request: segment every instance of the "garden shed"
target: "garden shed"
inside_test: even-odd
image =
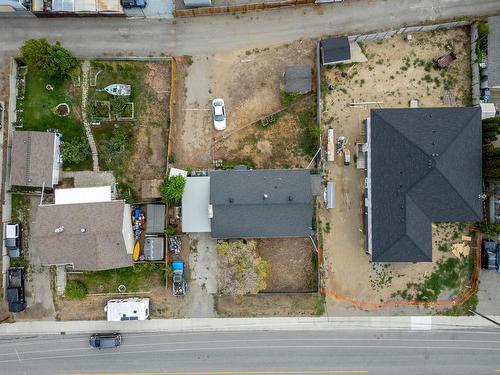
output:
[[[288,93],[297,93],[304,94],[310,92],[311,88],[312,74],[310,66],[290,66],[286,68],[284,77],[285,81],[285,87],[284,91]]]
[[[148,204],[146,207],[146,234],[164,234],[166,227],[166,210],[164,204]]]

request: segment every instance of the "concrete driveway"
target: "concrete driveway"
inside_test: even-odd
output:
[[[489,315],[495,315],[499,314],[500,310],[500,273],[494,270],[481,270],[479,286],[478,287],[478,297],[479,303],[477,307],[477,311],[482,314]]]
[[[139,8],[123,9],[128,17],[155,18],[160,19],[162,18],[169,19],[173,18],[174,2],[173,0],[147,0],[147,6],[143,9]]]

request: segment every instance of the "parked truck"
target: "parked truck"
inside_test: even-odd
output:
[[[173,296],[184,296],[186,293],[186,278],[185,265],[184,261],[180,260],[176,260],[172,262],[173,282]]]
[[[26,307],[24,287],[24,268],[9,268],[8,273],[8,281],[7,296],[9,311],[12,312],[19,312],[23,311]]]

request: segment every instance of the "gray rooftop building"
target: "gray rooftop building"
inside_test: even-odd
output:
[[[320,191],[312,187],[313,181],[317,183],[318,179],[312,179],[309,169],[285,169],[263,170],[215,170],[210,173],[210,183],[211,231],[213,238],[258,238],[281,237],[304,237],[312,235],[313,191]]]
[[[419,262],[432,261],[432,222],[470,222],[482,220],[482,164],[481,115],[479,107],[469,108],[373,109],[367,123],[368,154],[367,165],[367,208],[368,224],[367,234],[368,250],[374,262]]]
[[[320,40],[321,61],[323,65],[337,64],[346,62],[351,59],[351,55],[350,44],[347,36],[340,37]]]

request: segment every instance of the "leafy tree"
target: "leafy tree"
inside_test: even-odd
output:
[[[483,233],[492,236],[497,236],[500,232],[500,223],[479,223],[479,230]]]
[[[181,201],[185,186],[186,180],[184,176],[176,175],[178,176],[169,177],[166,181],[161,184],[160,188],[160,192],[163,202],[168,205],[173,205]]]
[[[121,130],[115,130],[112,137],[104,141],[104,146],[102,150],[102,155],[107,165],[111,169],[119,169],[123,163],[125,163],[129,151],[128,147],[130,143],[130,139],[129,135],[125,132]]]
[[[65,290],[65,296],[67,299],[74,300],[79,300],[84,299],[88,292],[86,285],[82,282],[78,280],[70,280],[69,282],[68,280]]]
[[[231,242],[222,242],[217,245],[218,259],[218,288],[220,293],[233,296],[240,296],[250,294],[256,294],[260,291],[266,289],[266,279],[270,273],[269,264],[255,253],[256,245],[255,241],[250,241],[245,244],[241,241],[233,241]]]
[[[52,44],[48,43],[46,39],[30,39],[25,42],[21,48],[22,60],[35,72],[53,78],[66,78],[77,65],[77,60],[70,51],[61,46],[59,42]]]
[[[75,138],[68,141],[64,142],[62,150],[62,154],[63,162],[69,164],[76,164],[82,162],[90,156],[90,148],[85,137],[78,137],[80,138]]]

